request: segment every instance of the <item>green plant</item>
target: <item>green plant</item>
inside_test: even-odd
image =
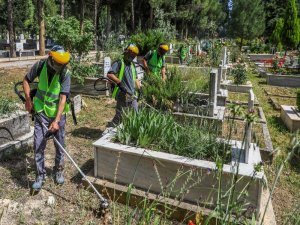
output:
[[[0,97],[0,116],[9,114],[17,110],[17,106],[16,102],[11,100],[4,97]]]
[[[117,128],[116,140],[124,144],[142,147],[188,157],[196,159],[205,159],[215,161],[218,155],[223,155],[224,151],[226,151],[225,157],[227,163],[231,158],[231,152],[224,150],[225,146],[223,142],[217,140],[217,135],[218,131],[213,124],[203,120],[200,124],[195,124],[197,123],[187,121],[182,125],[175,121],[172,115],[167,113],[165,114],[158,112],[144,109],[140,109],[138,113],[134,111],[125,111],[122,120],[122,125]]]
[[[143,88],[143,95],[146,102],[151,105],[158,109],[165,110],[172,110],[176,103],[182,104],[190,101],[191,97],[190,92],[206,92],[208,89],[208,79],[203,75],[198,73],[194,73],[190,72],[187,76],[183,76],[179,71],[178,68],[174,67],[169,70],[167,74],[167,78],[164,82],[159,78],[150,75],[146,77]]]
[[[47,19],[47,35],[53,39],[57,43],[62,45],[69,51],[73,54],[77,54],[80,57],[88,53],[91,48],[93,44],[93,25],[91,21],[87,20],[84,21],[84,29],[81,35],[80,32],[80,22],[74,17],[62,18],[59,16],[54,16],[56,17],[51,17]]]
[[[241,85],[241,84],[245,84],[247,80],[247,75],[245,66],[242,64],[238,64],[234,66],[231,73],[233,76],[234,80],[234,84]]]
[[[213,66],[219,66],[219,65],[221,62],[222,49],[222,45],[217,43],[215,43],[215,45],[211,48],[210,48],[208,53],[210,60],[210,64]]]
[[[164,37],[162,33],[158,31],[152,30],[150,30],[144,33],[141,33],[131,36],[129,42],[131,43],[135,43],[138,47],[140,51],[140,55],[145,55],[149,50],[153,50],[157,49],[159,44],[164,41]]]
[[[78,60],[71,60],[70,64],[72,72],[71,74],[73,78],[77,80],[77,82],[83,84],[84,78],[85,77],[95,77],[99,76],[100,72],[100,68],[96,65],[92,65],[81,63],[83,62],[78,62]]]

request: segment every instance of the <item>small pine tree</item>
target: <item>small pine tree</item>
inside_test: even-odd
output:
[[[298,45],[299,41],[299,27],[297,15],[297,7],[295,1],[296,0],[289,0],[287,4],[284,20],[284,23],[282,33],[282,38],[283,46],[284,44],[286,50],[289,48],[293,49],[294,48]]]

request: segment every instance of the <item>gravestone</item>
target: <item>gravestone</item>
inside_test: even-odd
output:
[[[26,43],[26,41],[24,37],[24,34],[20,34],[20,42],[22,43]]]
[[[75,114],[77,114],[81,111],[82,105],[82,100],[81,95],[76,95],[73,99],[74,110]]]
[[[221,94],[221,90],[220,86],[222,78],[222,67],[221,65],[218,69],[217,84],[217,94]]]
[[[212,69],[210,73],[209,94],[209,116],[213,117],[214,115],[214,111],[216,107],[217,99],[217,78],[218,70],[216,69]]]
[[[111,66],[111,58],[109,57],[105,57],[104,60],[104,70],[103,68],[104,73],[104,77],[107,77],[107,74]],[[109,96],[109,90],[106,90],[106,96]],[[108,86],[107,81],[105,85],[107,89]]]
[[[173,46],[171,42],[170,44],[170,54],[174,53],[173,52]]]
[[[111,66],[111,58],[109,57],[105,57],[104,60],[104,71],[103,69],[104,73],[104,77],[106,77],[109,70]]]
[[[24,48],[23,43],[19,42],[17,43],[16,44],[16,51],[19,51],[20,52],[24,50]],[[20,55],[21,57],[21,54]]]
[[[253,91],[252,88],[249,92],[248,103],[248,110],[249,112],[253,112],[254,110],[254,106],[255,96]]]
[[[245,161],[247,164],[249,160],[249,156],[252,137],[252,127],[253,127],[252,123],[248,123],[248,121],[245,126]],[[248,103],[248,112],[253,113],[254,111],[254,103],[255,97],[254,93],[252,89],[251,88],[249,92]]]
[[[227,63],[227,47],[224,47],[223,58],[223,64],[221,65],[225,66]]]

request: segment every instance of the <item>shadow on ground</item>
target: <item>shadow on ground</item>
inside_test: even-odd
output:
[[[94,167],[94,160],[92,159],[90,159],[84,163],[80,168],[85,175],[91,171]],[[78,184],[82,184],[82,176],[79,172],[78,170],[77,173],[71,178],[71,182]]]
[[[101,136],[103,132],[98,128],[81,127],[76,129],[75,128],[72,132],[71,130],[72,137],[73,136],[86,139],[95,140],[101,137]]]
[[[28,188],[30,187],[32,182],[29,178],[29,174],[35,171],[35,163],[33,158],[27,156],[32,150],[33,152],[33,148],[27,145],[26,147],[15,150],[13,152],[7,153],[0,159],[0,166],[5,169],[8,170],[13,181],[16,185],[21,187],[24,188]]]
[[[283,122],[280,117],[274,115],[270,117],[267,120],[267,122],[271,124],[276,130],[280,132],[284,132],[288,133],[289,131]]]

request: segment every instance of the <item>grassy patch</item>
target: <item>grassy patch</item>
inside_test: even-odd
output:
[[[126,112],[122,119],[123,126],[118,127],[117,130],[116,140],[124,144],[142,147],[188,157],[196,159],[203,159],[212,161],[216,161],[217,157],[226,156],[226,162],[231,161],[231,154],[229,152],[225,152],[225,144],[221,142],[217,141],[217,132],[212,124],[204,120],[199,124],[193,123],[193,122],[181,124],[175,121],[172,115],[142,109],[138,113],[131,111]]]
[[[4,97],[0,97],[0,117],[4,115],[10,114],[11,113],[17,110],[17,105],[15,101],[8,99]]]
[[[295,96],[296,90],[295,88],[286,88],[271,86],[265,84],[265,78],[261,78],[252,70],[249,74],[248,78],[252,82],[255,95],[264,111],[268,124],[269,130],[273,144],[273,146],[276,151],[273,163],[268,165],[266,163],[264,170],[270,185],[274,180],[278,166],[287,155],[289,151],[288,149],[292,134],[288,130],[280,118],[280,111],[275,111],[270,103],[268,103],[268,97],[264,91],[264,89],[273,94],[286,95],[290,95]],[[300,173],[290,165],[286,164],[282,175],[280,178],[275,190],[272,200],[275,213],[278,224],[283,224],[284,220],[294,209],[296,202],[300,203],[299,184],[300,182],[294,182],[300,180]],[[297,99],[279,98],[280,104],[287,104],[286,100],[293,101]]]

